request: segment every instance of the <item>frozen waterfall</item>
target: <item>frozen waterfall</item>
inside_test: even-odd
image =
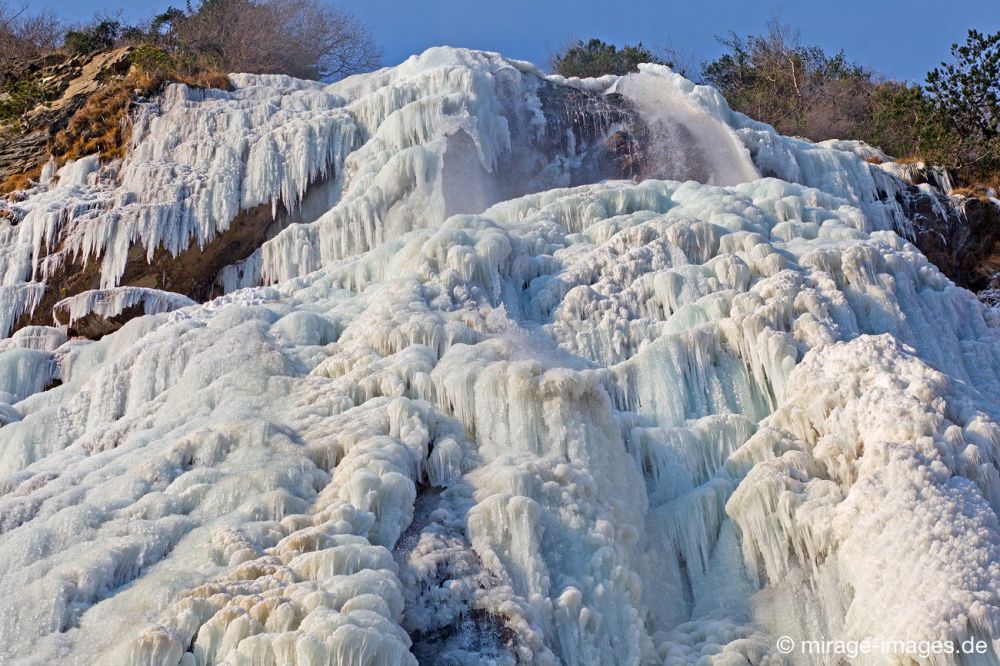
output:
[[[648,177],[681,181],[692,180],[711,185],[732,185],[757,179],[759,175],[746,148],[729,125],[696,104],[691,103],[682,92],[664,82],[673,78],[667,68],[659,65],[643,65],[640,73],[622,78],[617,87],[624,96],[634,102],[647,125],[650,159]]]
[[[856,663],[997,664],[1000,652],[1000,344],[995,315],[947,279],[906,239],[910,228],[891,192],[903,184],[887,169],[863,161],[865,146],[795,140],[732,111],[719,94],[655,65],[624,79],[564,80],[494,54],[438,47],[392,67],[325,86],[277,76],[234,75],[232,93],[171,87],[136,117],[135,144],[121,165],[90,158],[67,165],[16,203],[16,220],[0,216],[0,322],[4,334],[35,307],[60,261],[100,262],[100,288],[61,302],[69,318],[141,307],[147,312],[97,341],[69,339],[59,327],[25,326],[0,342],[0,660],[5,664],[300,666],[402,664],[782,664],[775,640],[983,641],[983,654],[870,653]],[[208,244],[244,210],[265,205],[290,211],[255,250],[218,276],[226,294],[206,302],[120,283],[130,250],[179,252]],[[789,663],[830,663],[828,655],[796,654]]]

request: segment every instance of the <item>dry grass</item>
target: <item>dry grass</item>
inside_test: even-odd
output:
[[[190,73],[164,72],[144,72],[134,68],[126,77],[114,80],[88,98],[80,109],[73,114],[65,127],[56,134],[51,143],[50,150],[60,166],[71,160],[99,152],[104,159],[124,158],[131,139],[131,126],[128,120],[136,95],[148,96],[156,93],[169,83],[183,83],[192,87],[232,90],[232,85],[226,73],[219,70],[207,70]],[[37,167],[29,171],[11,176],[0,184],[0,194],[6,194],[29,187],[39,178],[41,169]]]
[[[921,163],[925,161],[919,156],[913,155],[896,158],[895,162],[899,164],[912,164]]]
[[[124,155],[130,136],[129,126],[127,119],[134,97],[135,83],[127,78],[109,84],[89,97],[81,108],[74,113],[66,127],[55,136],[51,150],[60,164],[89,154],[98,153],[107,158],[116,158]]]
[[[989,192],[990,186],[977,184],[976,185],[961,187],[953,189],[951,193],[954,196],[961,196],[971,198],[975,198],[985,202],[990,199]]]
[[[882,159],[876,156],[869,156],[863,158],[864,162],[875,165],[879,165],[885,163]]]
[[[191,72],[165,71],[160,70],[144,71],[133,71],[129,76],[135,88],[140,90],[145,95],[153,94],[169,83],[181,83],[196,88],[212,88],[230,91],[234,89],[227,74],[223,70],[213,69]]]
[[[206,70],[191,75],[179,77],[177,82],[186,84],[193,87],[202,88],[212,88],[230,91],[234,89],[227,73],[221,70]]]
[[[127,77],[112,83],[100,91],[90,96],[85,103],[72,117],[66,127],[55,138],[53,152],[60,163],[98,152],[105,158],[124,157],[131,135],[128,115],[137,94],[146,96],[156,93],[166,84],[172,82],[184,83],[193,87],[232,90],[227,74],[217,70],[201,71],[188,75],[139,72],[134,70]]]
[[[991,188],[1000,195],[1000,173],[995,173],[990,177],[984,178],[980,184],[981,185],[986,188]]]
[[[31,186],[32,181],[37,181],[41,173],[41,166],[26,172],[13,175],[9,177],[0,183],[0,194],[6,195],[27,188]]]

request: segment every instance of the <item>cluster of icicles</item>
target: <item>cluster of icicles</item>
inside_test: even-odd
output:
[[[25,327],[0,343],[0,661],[10,663],[316,666],[320,664],[760,664],[775,659],[774,637],[909,641],[983,639],[995,661],[1000,625],[1000,343],[990,315],[969,292],[956,288],[905,239],[908,229],[891,193],[903,186],[888,170],[864,162],[865,145],[792,140],[729,110],[721,96],[654,65],[627,79],[563,81],[493,54],[436,48],[392,68],[325,86],[278,77],[233,76],[233,93],[172,88],[137,120],[137,143],[112,181],[97,158],[66,166],[24,200],[20,224],[0,226],[1,305],[8,326],[35,303],[54,262],[83,255],[102,262],[102,292],[79,295],[60,306],[71,319],[143,305],[147,313],[98,341],[69,340],[59,327]],[[510,179],[510,165],[532,169],[533,182],[559,183],[576,149],[548,138],[542,86],[574,86],[588,93],[623,92],[666,137],[693,136],[701,180],[612,181],[533,192],[450,218],[442,179],[451,135],[468,133],[485,179]],[[178,250],[213,239],[241,210],[267,203],[292,209],[318,179],[336,194],[329,209],[289,225],[220,279],[232,292],[205,304],[118,285],[129,246]],[[870,663],[908,663],[908,654],[877,654]],[[796,663],[823,662],[829,655],[795,655]],[[961,655],[942,655],[936,663],[964,663]],[[668,175],[686,177],[675,161]]]

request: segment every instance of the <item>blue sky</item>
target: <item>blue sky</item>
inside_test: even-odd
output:
[[[742,34],[760,31],[772,16],[800,30],[804,43],[816,43],[831,52],[843,48],[854,61],[874,67],[889,76],[919,81],[927,71],[947,56],[950,43],[961,40],[969,26],[990,32],[1000,29],[1000,0],[957,0],[951,3],[927,0],[823,0],[819,1],[753,0],[550,0],[342,0],[339,4],[369,25],[384,51],[384,64],[392,65],[432,45],[446,44],[492,50],[544,65],[550,53],[573,37],[596,37],[619,44],[641,42],[653,47],[671,43],[682,51],[694,53],[698,62],[720,53],[714,36],[732,30]],[[122,10],[126,19],[139,19],[173,4],[182,5],[185,0],[141,2],[106,0],[28,0],[32,8],[49,8],[73,21],[86,20],[97,12]]]

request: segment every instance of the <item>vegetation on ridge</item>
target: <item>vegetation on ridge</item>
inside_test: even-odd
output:
[[[634,46],[626,45],[620,49],[599,39],[591,39],[585,43],[581,39],[554,56],[552,64],[553,70],[565,77],[593,78],[609,74],[624,75],[636,70],[640,63],[662,63],[661,59],[641,43]]]

